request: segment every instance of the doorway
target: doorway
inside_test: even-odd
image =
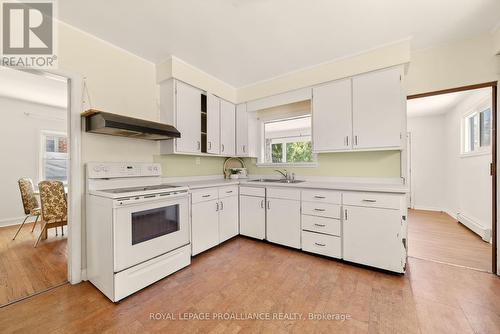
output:
[[[496,149],[497,81],[482,84],[462,87],[415,95],[408,96],[408,125],[409,137],[408,144],[410,200],[408,207],[409,256],[496,273],[497,269],[496,210]]]
[[[3,67],[0,82],[0,107],[5,112],[0,135],[4,138],[0,141],[5,160],[0,177],[2,181],[2,207],[0,221],[0,242],[1,256],[0,263],[2,279],[5,283],[0,289],[0,306],[4,306],[67,283],[69,275],[68,247],[69,225],[67,200],[71,197],[70,162],[73,146],[69,137],[70,127],[70,83],[66,77],[45,72],[21,71]],[[64,200],[66,217],[57,224],[45,224],[43,216],[42,202],[40,195],[46,193],[43,185],[39,186],[41,181],[50,181],[51,185],[61,185],[62,192],[61,196]]]

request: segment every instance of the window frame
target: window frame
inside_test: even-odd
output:
[[[62,137],[66,137],[68,144],[68,152],[64,154],[66,154],[66,160],[68,161],[67,168],[67,179],[62,183],[66,186],[68,184],[69,172],[69,162],[70,158],[69,145],[69,138],[67,133],[58,131],[46,130],[41,130],[39,136],[39,152],[38,167],[38,171],[39,181],[46,180],[45,173],[44,163],[46,151],[46,138],[52,136]],[[59,153],[62,154],[64,153]]]
[[[492,136],[492,108],[491,104],[488,99],[485,99],[467,112],[462,115],[461,120],[461,130],[460,157],[468,157],[473,156],[491,154]],[[489,133],[490,140],[489,145],[481,146],[481,113],[482,113],[489,109],[490,111],[490,115],[489,122],[490,120]],[[469,120],[473,117],[477,117],[478,121],[478,131],[477,136],[478,148],[468,151],[466,149],[467,142],[471,139],[469,137],[470,131]]]
[[[311,118],[311,135],[306,136],[310,138],[311,148],[313,147],[312,138],[312,114],[305,114],[298,116],[283,116],[270,119],[261,120],[261,136],[260,153],[256,165],[262,167],[317,167],[318,165],[317,153],[312,150],[312,161],[308,162],[286,162],[286,144],[296,142],[305,141],[307,140],[299,140],[304,137],[299,136],[289,137],[277,138],[276,142],[271,143],[271,145],[281,143],[282,145],[282,151],[284,162],[276,163],[266,161],[266,140],[265,125],[270,123],[274,123],[278,122],[303,118]]]

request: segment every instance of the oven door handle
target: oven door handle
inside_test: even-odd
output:
[[[161,201],[176,199],[181,198],[188,198],[188,192],[180,192],[178,193],[170,193],[158,194],[154,196],[150,195],[147,195],[132,197],[117,199],[114,200],[114,207],[123,207],[129,205],[135,205],[145,203]]]

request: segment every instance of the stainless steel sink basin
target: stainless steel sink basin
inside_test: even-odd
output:
[[[300,183],[305,181],[303,180],[295,180],[277,179],[256,179],[254,180],[250,180],[250,182],[265,182],[282,183],[289,183],[291,184],[296,183]]]

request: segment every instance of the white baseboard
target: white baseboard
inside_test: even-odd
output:
[[[22,216],[20,217],[8,218],[0,220],[0,227],[4,227],[9,226],[18,225],[22,223],[26,216]],[[31,219],[28,219],[27,222],[31,222]]]
[[[458,213],[457,216],[457,220],[462,224],[481,237],[484,241],[489,242],[490,242],[491,238],[491,230],[490,228],[486,228],[481,224],[480,224],[478,220],[470,217],[462,213]]]

